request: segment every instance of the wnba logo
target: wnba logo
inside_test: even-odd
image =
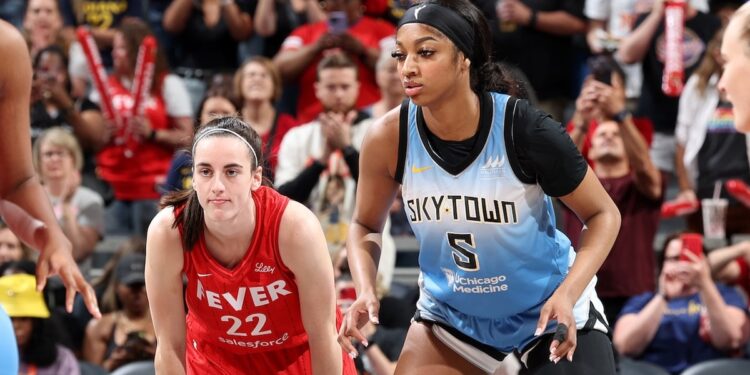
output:
[[[506,160],[504,156],[502,158],[499,156],[490,156],[485,162],[479,169],[480,177],[484,178],[488,178],[501,177],[503,174],[503,169]]]

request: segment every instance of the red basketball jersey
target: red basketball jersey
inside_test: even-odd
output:
[[[266,187],[262,187],[252,194],[256,209],[256,225],[250,245],[245,256],[235,268],[228,269],[217,262],[211,255],[206,247],[203,235],[191,251],[184,252],[183,272],[187,279],[186,299],[188,308],[186,327],[186,357],[188,374],[234,374],[239,373],[264,374],[305,375],[312,373],[312,364],[307,336],[302,321],[298,290],[292,273],[283,263],[280,256],[278,242],[280,222],[289,199]],[[342,351],[343,374],[354,375],[356,371],[352,360]],[[337,309],[336,324],[340,326],[341,314]],[[182,210],[183,206],[175,209],[175,216]]]

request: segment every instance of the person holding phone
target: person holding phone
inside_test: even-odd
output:
[[[375,79],[374,69],[381,50],[381,46],[392,38],[395,31],[394,26],[383,20],[363,15],[363,0],[331,0],[325,2],[326,20],[299,26],[285,39],[280,50],[274,58],[274,63],[278,68],[285,83],[298,84],[299,94],[296,104],[296,115],[299,123],[307,123],[314,120],[323,110],[323,104],[317,100],[314,85],[317,79],[316,69],[322,58],[334,50],[341,50],[357,63],[357,77],[361,84],[355,108],[363,108],[379,100],[380,94]]]
[[[648,153],[649,142],[637,124],[645,124],[635,120],[626,109],[625,80],[621,70],[611,57],[602,55],[591,61],[592,75],[588,77],[577,103],[576,116],[569,127],[571,136],[588,159],[593,171],[619,209],[622,219],[620,233],[607,258],[597,273],[598,280],[596,290],[603,303],[608,323],[613,325],[626,301],[631,297],[654,289],[657,283],[654,276],[655,262],[653,243],[660,218],[660,210],[663,199],[662,176],[650,159]],[[565,231],[575,248],[583,229],[581,222],[571,210],[563,208]]]
[[[613,342],[618,351],[623,355],[656,364],[673,374],[679,373],[694,364],[708,360],[728,357],[730,351],[744,346],[750,334],[750,327],[744,301],[736,289],[713,282],[709,265],[703,255],[695,255],[698,251],[702,252],[694,238],[689,236],[672,235],[667,238],[659,259],[659,288],[631,298],[623,307],[622,314],[614,328]]]

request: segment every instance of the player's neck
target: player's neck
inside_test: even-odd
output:
[[[424,119],[430,131],[442,140],[449,141],[460,141],[468,139],[475,135],[479,126],[480,110],[480,105],[479,98],[473,91],[469,90],[461,90],[457,93],[446,97],[437,103],[433,103],[423,108]]]

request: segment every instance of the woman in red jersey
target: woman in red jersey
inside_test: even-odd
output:
[[[323,233],[314,215],[303,206],[262,185],[261,137],[242,121],[231,116],[213,120],[204,126],[194,139],[192,148],[194,173],[192,189],[165,197],[165,207],[149,226],[147,245],[146,285],[158,344],[155,361],[158,372],[172,374],[355,374],[353,363],[336,343],[336,324],[339,317],[335,307],[333,270]],[[183,307],[183,274],[187,279],[185,298],[188,314]]]

